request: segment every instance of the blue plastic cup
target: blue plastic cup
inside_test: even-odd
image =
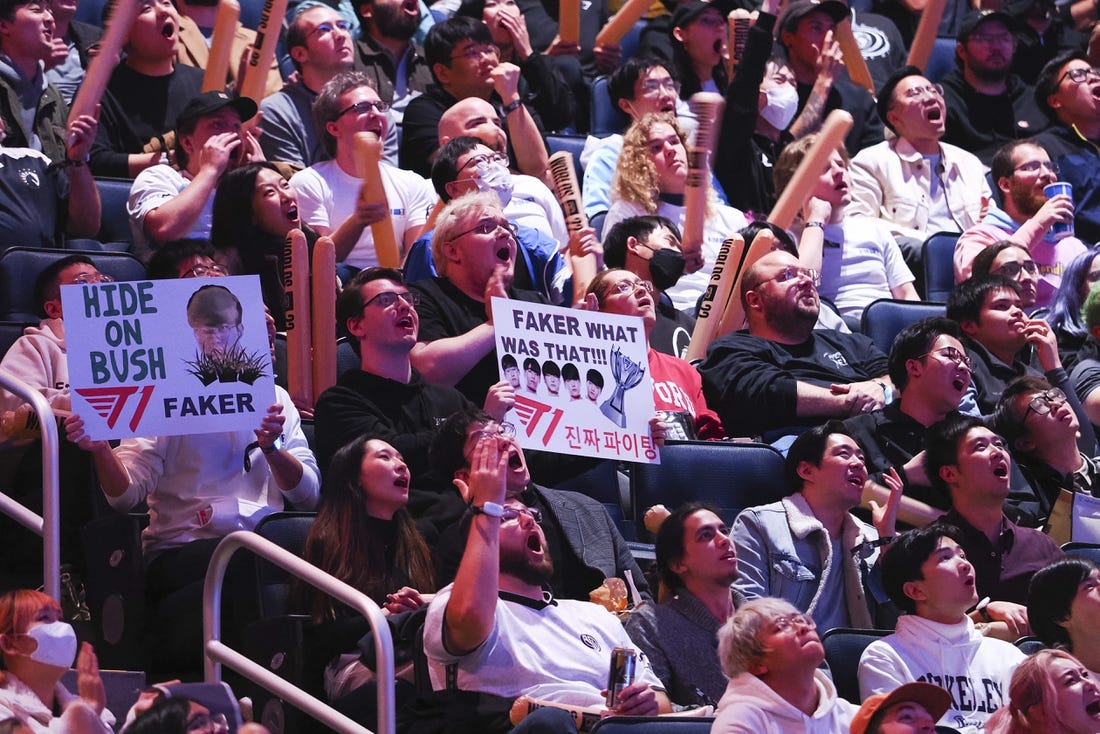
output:
[[[1068,222],[1058,221],[1053,224],[1050,229],[1050,236],[1056,240],[1060,240],[1065,238],[1074,236],[1075,232],[1073,219],[1071,218]],[[1048,199],[1060,195],[1068,195],[1072,201],[1073,189],[1070,183],[1058,181],[1047,185],[1043,190]]]

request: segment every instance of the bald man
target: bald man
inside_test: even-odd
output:
[[[772,251],[752,265],[742,280],[740,295],[749,330],[733,332],[715,341],[700,367],[707,404],[716,410],[730,436],[763,436],[768,443],[822,422],[825,418],[844,417],[881,408],[893,390],[887,371],[887,358],[866,336],[814,329],[821,307],[816,284],[818,273],[801,265],[797,258],[783,251]]]

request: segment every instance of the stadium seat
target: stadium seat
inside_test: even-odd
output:
[[[861,319],[861,332],[870,338],[882,352],[888,354],[896,336],[903,328],[921,319],[937,316],[945,316],[945,308],[942,303],[905,301],[904,300],[878,299],[864,309]]]
[[[1049,646],[1044,641],[1037,637],[1031,636],[1026,636],[1015,641],[1014,645],[1026,655],[1030,655],[1041,650]]]
[[[81,535],[85,558],[87,602],[96,623],[95,648],[101,668],[140,669],[143,658],[142,646],[143,628],[146,616],[144,589],[144,568],[140,533],[148,524],[148,514],[111,514],[84,525]]]
[[[605,76],[599,76],[591,84],[590,134],[596,137],[603,137],[620,132],[626,128],[629,122],[627,115],[613,105],[609,92],[609,79]]]
[[[1100,545],[1081,542],[1068,542],[1061,546],[1062,550],[1067,554],[1084,558],[1100,566]]]
[[[709,734],[713,721],[712,717],[671,716],[649,717],[615,716],[602,719],[591,728],[591,734],[667,734]]]
[[[669,441],[661,448],[661,464],[634,464],[631,476],[632,515],[639,538],[646,537],[643,521],[645,509],[660,503],[671,509],[689,501],[704,501],[714,506],[726,522],[732,523],[738,513],[745,508],[777,501],[789,493],[783,475],[784,458],[777,450],[767,444],[695,441],[677,442]]]
[[[602,503],[626,540],[634,539],[633,523],[627,521],[627,509],[630,498],[620,491],[619,475],[617,463],[612,461],[601,461],[591,469],[577,476],[557,484],[556,488],[581,493]]]
[[[863,652],[872,641],[890,634],[890,630],[875,630],[840,628],[834,628],[824,633],[821,637],[825,652],[825,659],[830,669],[838,696],[854,702],[861,701],[858,682],[858,663]]]
[[[302,556],[305,545],[305,540],[316,514],[308,512],[282,511],[267,516],[254,528],[257,534],[298,556]],[[261,562],[257,563],[256,576],[259,595],[259,611],[262,618],[286,614],[289,589],[289,574],[273,564]]]
[[[37,325],[37,322],[15,322],[5,321],[0,323],[0,359],[14,343],[23,333],[24,329],[28,326]]]
[[[95,239],[108,246],[105,248],[118,251],[119,247],[112,247],[107,243],[126,243],[127,247],[132,247],[133,235],[126,206],[132,183],[129,179],[95,178],[101,202],[101,227]]]
[[[583,168],[581,162],[581,153],[584,147],[586,138],[584,136],[568,135],[548,135],[546,138],[551,155],[560,151],[565,151],[571,153],[579,185],[583,176]]]
[[[76,254],[87,255],[101,272],[111,275],[117,281],[143,280],[146,276],[145,268],[138,259],[127,253],[64,250],[23,247],[14,247],[5,251],[0,257],[0,320],[38,322],[41,318],[39,306],[34,297],[34,283],[43,269],[60,258]]]
[[[958,233],[941,232],[930,236],[923,244],[922,255],[925,277],[925,301],[945,303],[954,285],[953,255],[956,243],[959,237]]]

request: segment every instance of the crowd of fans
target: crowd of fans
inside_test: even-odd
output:
[[[924,2],[661,0],[621,45],[596,43],[615,2],[581,2],[578,42],[562,41],[555,0],[305,0],[291,4],[261,100],[239,96],[240,71],[257,33],[238,23],[224,89],[202,91],[217,1],[143,0],[94,115],[68,116],[103,30],[76,20],[78,0],[0,0],[0,242],[60,250],[34,286],[42,317],[3,356],[0,368],[39,389],[63,419],[61,523],[66,599],[18,589],[0,595],[0,731],[106,732],[114,724],[91,645],[80,645],[68,621],[80,620],[80,528],[94,512],[144,510],[145,669],[152,677],[199,674],[203,577],[217,542],[283,508],[316,512],[302,556],[379,603],[392,624],[422,629],[422,658],[400,659],[397,701],[403,730],[571,732],[586,715],[714,715],[713,732],[927,732],[934,723],[962,732],[1100,732],[1100,568],[1061,549],[1068,540],[1100,543],[1086,500],[1100,494],[1100,183],[1100,27],[1096,1],[1023,0],[989,8],[947,0],[929,73],[903,62]],[[61,286],[109,281],[89,256],[60,252],[70,240],[92,242],[105,215],[95,177],[130,178],[131,249],[154,279],[259,275],[263,303],[244,303],[216,281],[197,290],[186,309],[198,350],[210,357],[237,348],[244,313],[265,311],[270,337],[287,327],[284,238],[293,230],[334,242],[337,328],[348,344],[337,383],[307,405],[280,387],[252,430],[93,441],[70,400]],[[784,452],[783,498],[725,518],[713,507],[672,497],[651,512],[656,562],[644,569],[600,500],[558,487],[584,476],[625,483],[630,465],[522,449],[507,418],[524,384],[586,404],[605,388],[600,373],[496,352],[492,297],[642,318],[657,413],[649,422],[651,441],[756,439]],[[377,677],[360,615],[306,585],[292,584],[287,607],[309,617],[311,686],[333,706],[373,726]],[[746,315],[694,365],[683,359],[721,245],[737,233],[749,243],[767,229],[774,248],[746,266],[732,299]],[[910,320],[885,352],[860,330],[875,300],[918,301],[927,294],[924,242],[939,232],[954,236],[954,286],[939,316]],[[848,110],[854,122],[784,229],[766,221],[833,110]],[[129,712],[127,731],[222,731],[226,722],[197,702],[156,693]],[[548,172],[548,133],[575,137],[586,227],[569,231]],[[819,634],[837,627],[882,630],[858,661],[858,694],[838,695]],[[702,124],[687,103],[699,91],[724,96],[709,175],[689,177],[691,138]],[[13,540],[3,562],[4,589],[33,584],[38,546]],[[16,496],[34,495],[35,442],[6,438]],[[608,660],[616,647],[639,649],[635,677],[607,703]],[[363,133],[380,142],[382,200],[370,197],[358,156]],[[851,23],[875,89],[853,82],[838,39]],[[686,191],[705,187],[703,231],[685,239]],[[378,223],[391,225],[403,268],[379,267]],[[729,28],[738,9],[753,12],[745,44],[731,60]],[[1027,656],[1013,641],[1032,634],[1050,648]],[[597,276],[585,283],[570,262],[595,259]],[[21,399],[0,391],[0,411],[19,410]],[[77,693],[58,682],[76,661]],[[229,629],[251,620],[228,605]]]

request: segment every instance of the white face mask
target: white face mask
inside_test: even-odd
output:
[[[500,200],[502,208],[507,206],[510,201],[514,186],[511,174],[507,167],[502,162],[483,160],[476,165],[478,186],[480,191],[494,191]]]
[[[77,638],[71,625],[62,621],[32,627],[25,635],[37,641],[37,649],[28,657],[38,662],[60,668],[69,669],[75,659],[77,648]]]
[[[766,90],[767,102],[760,114],[766,121],[778,130],[785,130],[792,122],[796,114],[799,101],[797,91],[794,87],[788,84],[782,84]]]

